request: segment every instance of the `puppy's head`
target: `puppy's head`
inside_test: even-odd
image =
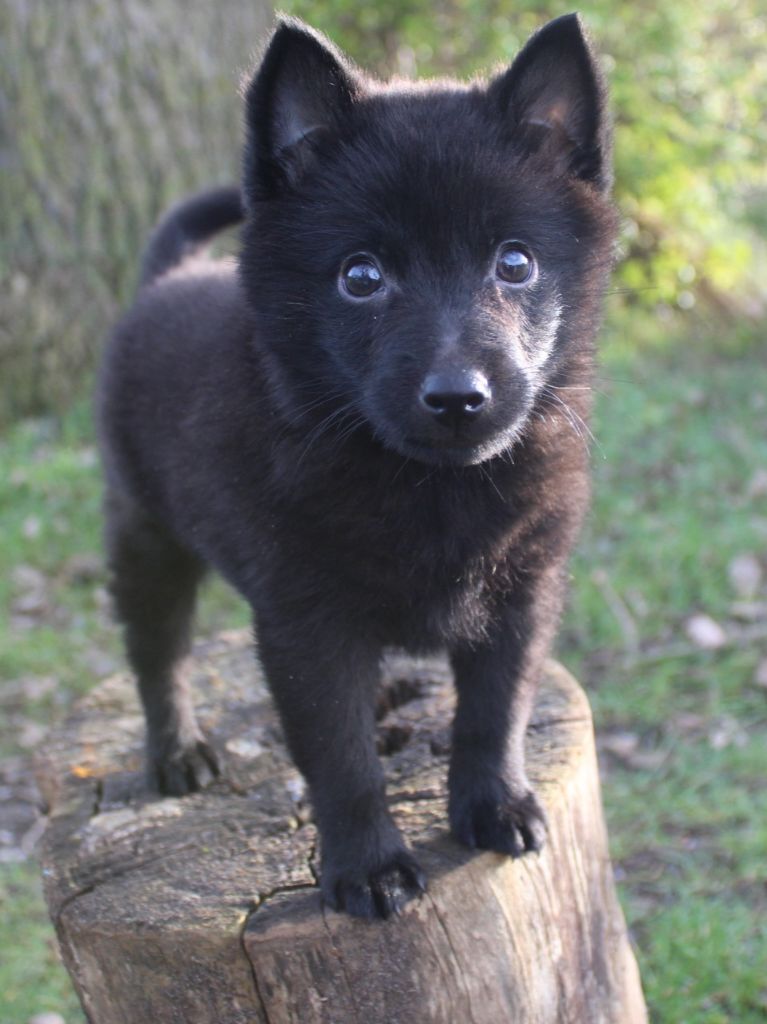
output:
[[[427,462],[462,465],[484,461],[511,447],[521,435],[542,388],[590,347],[611,252],[614,220],[607,196],[610,183],[610,142],[603,83],[576,15],[553,21],[530,40],[509,68],[487,84],[372,82],[349,64],[327,41],[293,19],[280,24],[246,93],[247,134],[244,191],[249,212],[240,271],[257,321],[261,344],[268,348],[284,409],[298,417],[334,408],[400,454]]]

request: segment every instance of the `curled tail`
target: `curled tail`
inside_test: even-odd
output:
[[[243,220],[244,214],[240,190],[233,185],[203,191],[177,203],[167,212],[152,231],[142,261],[139,287],[144,287],[162,274],[176,266],[189,256],[204,247],[216,233]]]

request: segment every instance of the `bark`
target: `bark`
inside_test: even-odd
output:
[[[0,278],[3,282],[0,323],[0,425],[13,418],[68,407],[89,378],[117,312],[132,296],[147,235],[160,213],[192,190],[240,179],[243,113],[237,85],[271,27],[273,9],[265,0],[218,0],[214,3],[162,0],[5,0],[0,5],[0,225]]]

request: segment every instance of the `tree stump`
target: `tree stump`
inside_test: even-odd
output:
[[[550,817],[550,836],[544,852],[515,861],[493,853],[471,854],[447,836],[445,782],[453,699],[449,671],[443,660],[390,657],[385,668],[379,735],[394,815],[429,875],[429,892],[392,921],[358,921],[322,907],[316,883],[316,836],[300,777],[291,764],[247,634],[224,634],[196,648],[191,668],[202,723],[223,756],[224,775],[202,793],[180,799],[154,799],[144,790],[142,770],[143,721],[130,677],[111,677],[79,704],[38,758],[39,783],[50,806],[50,823],[41,849],[46,896],[64,959],[92,1024],[247,1024],[533,1024],[644,1024],[646,1017],[638,973],[614,890],[602,812],[589,706],[577,683],[558,665],[550,662],[529,736],[529,772]]]

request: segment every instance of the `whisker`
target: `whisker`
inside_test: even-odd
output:
[[[435,467],[416,483],[414,487],[419,487],[433,477],[437,471],[439,467]]]
[[[479,468],[482,476],[488,481],[504,504],[507,504],[507,500],[500,491],[487,468],[480,463]]]
[[[602,446],[593,433],[589,426],[579,414],[579,413],[570,406],[558,395],[550,390],[550,386],[546,385],[542,390],[543,395],[554,400],[561,408],[565,417],[575,433],[584,443],[586,434],[599,450],[603,458],[607,458]]]
[[[574,431],[580,439],[584,439],[585,435],[578,420],[575,416],[571,407],[556,395],[546,395],[549,399],[555,401],[568,421],[572,426]],[[551,406],[549,408],[556,408]]]
[[[365,417],[360,414],[358,414],[341,430],[337,436],[337,447],[339,447],[356,431],[366,423]]]
[[[563,391],[580,391],[589,392],[606,398],[611,396],[606,390],[589,385],[576,385],[560,386],[549,384],[545,385],[545,387],[550,390]]]
[[[591,386],[587,385],[559,386],[548,384],[545,386],[547,390],[568,391],[575,390],[590,391],[594,390]]]
[[[329,431],[335,421],[340,418],[343,420],[354,407],[354,402],[349,402],[332,412],[319,423],[310,434],[303,451],[297,462],[296,469],[300,468],[309,451],[315,443],[321,436]]]
[[[335,401],[345,397],[345,393],[339,390],[338,392],[326,393],[292,410],[292,414],[291,422],[294,423],[307,413],[315,409],[328,402]]]
[[[319,387],[323,389],[322,394],[315,398],[292,410],[286,417],[281,429],[275,439],[276,444],[281,442],[292,428],[296,428],[300,424],[302,417],[326,403],[333,402],[346,397],[347,393],[343,391],[325,391],[323,382],[320,380],[302,385],[297,385],[298,390],[315,390]]]
[[[404,456],[400,465],[391,480],[389,486],[393,487],[399,477],[403,472],[408,464],[412,461],[409,457]]]

